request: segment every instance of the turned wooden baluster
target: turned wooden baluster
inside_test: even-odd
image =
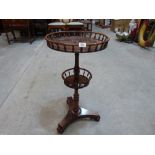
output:
[[[79,95],[78,91],[79,77],[79,53],[75,53],[75,60],[74,75],[74,81],[75,85],[74,94],[74,112],[77,113],[79,112]]]

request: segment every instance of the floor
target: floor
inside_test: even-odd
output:
[[[96,122],[88,120],[82,120],[72,124],[66,130],[63,134],[94,134],[98,135],[103,134],[119,135],[126,134],[155,134],[155,48],[144,49],[135,44],[129,44],[116,41],[115,34],[107,29],[102,30],[93,26],[94,31],[98,31],[103,32],[111,38],[107,49],[101,52],[80,55],[80,62],[81,66],[91,71],[93,76],[89,86],[81,90],[80,91],[80,104],[84,107],[92,111],[96,111],[100,114],[101,118],[100,122]],[[74,55],[54,51],[48,48],[44,39],[38,39],[31,45],[28,43],[15,43],[8,45],[4,34],[0,38],[0,134],[28,134],[32,135],[41,134],[57,134],[57,124],[67,112],[66,97],[72,95],[73,91],[65,86],[61,78],[61,73],[66,69],[74,66]]]

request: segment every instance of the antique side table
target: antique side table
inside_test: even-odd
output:
[[[57,51],[74,53],[75,55],[75,64],[74,68],[72,68],[65,70],[62,74],[62,79],[64,80],[64,84],[68,87],[74,89],[74,93],[73,97],[67,97],[67,103],[69,107],[68,113],[67,114],[64,118],[58,125],[57,131],[60,133],[63,133],[65,128],[70,124],[75,121],[82,118],[89,118],[93,120],[98,121],[100,120],[100,116],[96,113],[92,113],[85,109],[79,106],[79,95],[78,90],[87,86],[88,86],[92,76],[91,72],[86,69],[82,68],[79,67],[79,53],[88,53],[95,52],[103,50],[107,47],[109,39],[105,34],[93,32],[81,31],[61,31],[63,32],[58,32],[47,34],[45,38],[47,42],[48,47]]]

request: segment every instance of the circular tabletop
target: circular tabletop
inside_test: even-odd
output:
[[[59,32],[56,32],[48,34],[47,34],[45,38],[47,42],[47,46],[52,49],[59,51],[65,52],[76,53],[88,53],[95,52],[103,50],[107,47],[109,39],[109,37],[102,33],[93,32],[87,31],[63,31]]]

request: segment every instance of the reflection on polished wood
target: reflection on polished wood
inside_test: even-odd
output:
[[[70,124],[79,119],[87,118],[90,119],[97,121],[101,120],[100,119],[100,117],[98,113],[93,113],[89,111],[88,110],[81,107],[79,107],[77,111],[74,111],[74,104],[75,104],[73,99],[72,97],[68,97],[67,99],[67,103],[69,107],[69,110],[67,114],[64,118],[58,125],[57,131],[60,133],[63,133],[66,127]]]

